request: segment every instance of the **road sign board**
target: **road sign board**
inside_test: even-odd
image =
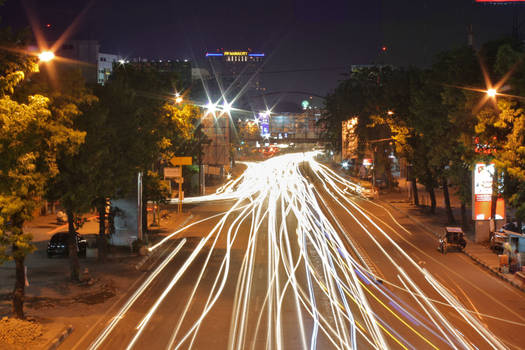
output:
[[[182,165],[192,165],[192,157],[173,157],[170,161],[171,164],[175,166]]]
[[[167,178],[181,178],[182,176],[182,171],[181,167],[171,168],[172,167],[168,167],[164,168],[164,177]]]

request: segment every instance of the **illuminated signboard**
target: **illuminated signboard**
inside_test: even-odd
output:
[[[367,167],[372,165],[373,164],[372,159],[368,158],[364,158],[363,161],[363,166]]]
[[[475,166],[473,180],[473,220],[487,220],[491,219],[491,209],[493,186],[493,179],[495,168],[494,162],[490,164],[478,163]],[[505,216],[505,206],[503,198],[497,198],[496,207],[495,220],[503,220]]]
[[[208,57],[214,57],[233,56],[239,56],[260,57],[265,57],[265,53],[250,53],[247,51],[226,51],[222,52],[206,52],[205,56]]]
[[[258,116],[260,131],[261,129],[261,136],[264,138],[268,138],[270,135],[269,120],[269,116],[267,113],[263,112],[261,114],[260,112]]]
[[[224,56],[247,56],[248,54],[248,52],[244,51],[225,51],[224,54]]]

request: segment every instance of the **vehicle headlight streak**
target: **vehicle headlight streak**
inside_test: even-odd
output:
[[[126,349],[132,349],[169,293],[174,289],[181,277],[208,244],[209,250],[185,304],[184,311],[173,320],[174,328],[166,350],[193,348],[203,321],[218,301],[227,283],[234,283],[235,290],[228,344],[228,349],[243,350],[261,346],[254,340],[264,336],[267,349],[286,349],[286,336],[283,332],[284,307],[294,306],[298,337],[303,348],[316,349],[321,334],[337,349],[357,348],[358,337],[373,348],[384,349],[389,347],[388,339],[404,349],[415,348],[396,328],[400,322],[404,331],[411,333],[431,347],[438,348],[421,333],[421,326],[437,339],[453,347],[472,348],[471,342],[462,334],[455,330],[452,324],[435,305],[438,301],[428,298],[408,274],[382,246],[356,215],[362,216],[392,244],[406,261],[416,269],[444,300],[438,302],[451,306],[492,348],[501,349],[506,347],[489,331],[447,290],[427,271],[414,262],[362,208],[348,198],[348,190],[357,193],[363,192],[361,187],[340,177],[334,172],[314,160],[314,152],[302,154],[289,154],[272,158],[262,163],[246,163],[247,169],[239,178],[231,180],[212,195],[184,199],[188,203],[224,200],[235,201],[229,210],[184,227],[149,249],[154,250],[167,241],[202,221],[217,218],[218,222],[208,234],[201,240],[139,323],[135,333]],[[409,293],[425,314],[414,316],[415,308],[402,307],[376,283],[374,275],[356,249],[350,254],[340,236],[342,228],[334,216],[330,221],[324,212],[332,213],[315,188],[301,173],[301,164],[308,164],[317,180],[336,203],[346,210],[349,218],[365,231],[370,239],[397,269],[402,289]],[[198,291],[202,292],[202,279],[209,266],[210,258],[219,254],[221,259],[218,272],[200,310],[195,312],[194,302]],[[232,247],[241,235],[247,239],[238,277],[232,282]],[[90,349],[94,350],[100,346],[148,284],[144,285],[127,303],[115,319],[102,333]],[[379,317],[377,306],[398,320],[393,324]],[[216,248],[219,237],[225,237],[226,245],[224,253],[218,253]],[[262,284],[266,290],[261,304],[255,296]],[[265,247],[264,266],[257,248]],[[154,279],[161,270],[157,269],[147,280]],[[165,266],[170,260],[165,260],[160,266]],[[189,320],[191,326],[182,327]],[[346,243],[352,247],[351,239]]]
[[[482,324],[461,306],[460,302],[426,270],[420,266],[382,229],[358,206],[348,198],[342,194],[341,190],[335,183],[353,185],[352,183],[337,176],[334,172],[318,163],[311,161],[310,164],[318,177],[323,183],[326,189],[330,189],[339,194],[342,199],[364,217],[397,249],[399,253],[405,257],[407,261],[421,273],[429,283],[450,305],[455,306],[456,310],[465,321],[494,349],[504,349],[508,348]],[[455,337],[455,341],[459,342],[464,348],[472,348],[470,344],[450,323],[442,313],[434,306],[429,298],[423,298],[427,305],[441,321],[446,328],[446,331],[451,332]],[[400,271],[402,276],[406,280],[415,288],[417,288],[419,295],[425,295],[414,282],[383,248],[368,230],[363,225],[362,227],[372,240],[391,262]],[[334,200],[338,203],[354,218],[357,223],[361,225],[358,219],[349,211],[345,205],[334,196]],[[451,341],[449,345],[456,347]],[[334,178],[338,180],[333,181]]]

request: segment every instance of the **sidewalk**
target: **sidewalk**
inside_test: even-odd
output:
[[[405,181],[401,178],[398,191],[384,192],[380,192],[377,200],[381,201],[396,210],[402,213],[423,229],[439,237],[447,223],[444,201],[442,190],[436,188],[436,213],[433,215],[429,213],[429,207],[424,205],[417,207],[410,202],[408,195],[408,190]],[[466,234],[467,246],[463,252],[475,262],[493,274],[512,285],[525,293],[525,281],[514,274],[504,274],[499,271],[499,264],[498,255],[490,249],[488,242],[475,243],[473,239],[473,233],[468,231]],[[460,203],[458,199],[454,194],[453,187],[450,190],[451,203],[456,221],[460,222]],[[427,195],[423,188],[418,188],[420,197],[420,202],[424,203],[428,203],[425,198]]]
[[[106,264],[95,259],[85,258],[80,259],[82,283],[72,283],[69,279],[69,260],[65,258],[47,258],[46,250],[49,237],[56,232],[67,231],[67,226],[56,224],[56,215],[40,216],[26,225],[27,232],[33,233],[37,250],[26,258],[27,276],[29,284],[26,288],[26,295],[24,309],[26,316],[41,327],[41,335],[31,342],[30,349],[47,349],[57,346],[56,340],[65,338],[74,328],[75,332],[82,333],[102,318],[106,312],[120,297],[126,293],[136,280],[143,276],[143,272],[137,269],[137,264],[145,258],[132,252],[126,247],[111,247]],[[11,294],[14,286],[15,274],[13,261],[0,265],[0,320],[6,316],[11,316]],[[177,229],[181,224],[189,220],[191,213],[176,214],[171,208],[168,216],[161,217],[160,226],[151,227],[150,240],[154,242]],[[98,222],[94,219],[78,230],[82,234],[96,234],[98,230]],[[2,329],[0,329],[0,349],[26,349],[28,344],[9,344],[2,340]],[[83,273],[87,268],[87,274]]]

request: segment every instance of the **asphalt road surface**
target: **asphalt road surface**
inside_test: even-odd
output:
[[[360,195],[361,188],[336,174],[315,160],[313,152],[275,157],[260,163],[249,163],[246,172],[213,195],[186,199],[192,206],[193,222],[150,248],[155,258],[147,277],[122,300],[106,323],[96,325],[74,348],[83,349],[388,349],[517,349],[525,346],[525,299],[522,294],[482,270],[461,253],[443,255],[436,250],[437,240],[430,232],[383,206]]]

